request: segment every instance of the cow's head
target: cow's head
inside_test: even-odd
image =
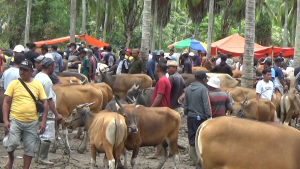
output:
[[[96,74],[100,76],[101,76],[108,72],[109,71],[109,67],[105,64],[101,63],[98,63],[96,70]]]
[[[240,102],[233,102],[232,105],[232,110],[230,115],[232,116],[243,117],[244,115],[244,109],[245,107],[248,103],[247,96],[244,101]]]
[[[72,112],[72,113],[65,122],[66,127],[73,129],[75,129],[77,127],[83,127],[85,123],[86,122],[84,122],[87,115],[90,111],[89,105],[90,106],[92,105],[96,102],[91,102],[93,103],[88,103],[77,105],[75,109]]]
[[[140,91],[139,88],[140,90],[140,86],[143,84],[138,85],[136,84],[136,80],[132,87],[128,90],[124,97],[124,100],[129,103],[132,103],[132,105],[135,101]]]
[[[135,104],[137,104],[136,100],[139,98],[140,94],[140,92],[137,97],[137,98],[133,104],[127,104],[125,105],[121,104],[119,100],[115,98],[116,102],[116,106],[119,114],[123,115],[125,117],[126,123],[128,130],[128,132],[132,133],[136,133],[138,132],[137,115],[138,117],[137,111],[137,107],[139,107]]]
[[[72,77],[69,77],[69,84],[72,85],[82,85],[86,82],[86,78],[84,81],[82,81],[76,78],[76,81],[72,82],[74,81],[70,78]]]

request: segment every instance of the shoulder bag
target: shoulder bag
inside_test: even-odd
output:
[[[44,109],[43,103],[39,100],[36,100],[36,99],[32,92],[31,91],[24,82],[21,78],[18,78],[18,79],[22,84],[31,96],[36,104],[36,106],[37,112],[42,113]]]

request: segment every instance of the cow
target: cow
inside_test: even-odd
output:
[[[229,117],[224,116],[221,117],[210,119],[202,123],[199,127],[196,133],[195,144],[198,159],[203,169],[223,168],[230,169],[256,169],[260,168],[273,169],[277,168],[280,169],[298,169],[300,165],[300,150],[299,146],[300,138],[300,132],[293,128],[286,126],[268,122],[264,123],[252,120]]]
[[[61,85],[81,85],[85,83],[85,81],[82,82],[80,79],[76,79],[78,78],[71,76],[73,77],[62,77],[58,76],[59,79],[62,84],[58,84]]]
[[[58,113],[62,115],[65,119],[69,117],[71,112],[76,108],[76,105],[87,103],[96,102],[90,108],[91,112],[98,112],[103,109],[104,105],[103,104],[103,100],[107,98],[104,98],[105,92],[110,92],[102,89],[104,88],[97,88],[91,85],[73,85],[67,86],[61,85],[57,85],[55,86],[54,87],[54,91],[56,95],[57,102],[56,106]],[[69,146],[67,134],[68,132],[65,126],[63,120],[62,123],[62,128],[64,131],[63,136],[64,134],[65,142],[66,147],[69,148]],[[56,142],[54,142],[52,147],[51,152],[56,152],[57,147]],[[85,144],[82,144],[79,149],[79,152],[83,152],[86,149]],[[56,126],[56,137],[58,133],[58,126]],[[67,154],[70,151],[66,151]],[[107,84],[102,84],[105,85]],[[80,134],[79,132],[78,135]]]
[[[285,93],[281,98],[280,103],[281,113],[280,118],[280,122],[285,125],[291,125],[291,119],[298,119],[300,114],[299,115],[300,105],[300,100],[298,95],[290,93]]]
[[[208,71],[205,67],[193,67],[192,70],[193,75],[194,74],[199,71],[209,72]]]
[[[235,78],[241,78],[242,74],[242,71],[238,70],[234,70],[232,71],[233,75],[232,77]]]
[[[59,72],[55,74],[59,77],[76,77],[78,79],[82,81],[80,82],[88,83],[88,80],[86,76],[82,74],[78,73],[70,72]]]
[[[237,87],[229,89],[227,88],[222,88],[222,90],[227,92],[231,97],[234,102],[241,102],[246,99],[244,98],[251,99],[256,98],[256,93],[255,89],[242,87]]]
[[[271,101],[267,99],[259,99],[259,100],[255,98],[248,101],[247,98],[244,101],[240,102],[233,102],[232,107],[231,116],[236,116],[242,118],[246,118],[261,121],[269,121],[274,122],[275,108],[274,104]]]
[[[131,166],[135,169],[136,159],[140,147],[149,146],[156,146],[161,158],[159,164],[158,169],[162,168],[164,164],[167,159],[168,154],[166,149],[169,145],[170,155],[173,155],[173,160],[176,168],[179,161],[177,143],[178,137],[181,120],[180,115],[175,111],[169,108],[165,107],[152,107],[148,108],[141,105],[136,105],[136,101],[134,104],[122,105],[116,98],[118,113],[122,114],[125,118],[128,129],[128,134],[127,138],[125,142],[125,148],[128,150],[133,150],[131,161]]]
[[[153,94],[155,88],[153,87],[149,87],[151,88],[148,88],[141,90],[141,93],[137,101],[137,104],[142,105],[146,107],[151,107],[151,102]],[[128,98],[127,101],[129,103],[134,103],[140,91],[139,89],[133,89],[129,90],[126,94],[126,98]]]
[[[204,67],[209,71],[211,71],[213,68],[213,64],[210,60],[205,57],[203,57],[202,60],[202,66]]]
[[[89,107],[94,103],[87,103],[76,106],[76,109],[73,110],[70,121],[66,122],[66,126],[76,127],[80,127],[85,126],[85,128],[88,132],[88,136],[90,141],[91,161],[91,168],[95,168],[96,158],[96,152],[100,152],[105,153],[104,159],[109,160],[104,163],[106,168],[108,162],[109,169],[113,169],[117,167],[116,163],[119,161],[122,150],[124,146],[124,142],[127,137],[127,128],[125,118],[121,115],[117,113],[106,110],[101,111],[97,113],[90,112]]]

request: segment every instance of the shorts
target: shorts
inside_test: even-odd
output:
[[[37,131],[38,129],[38,120],[37,120],[30,122],[22,122],[15,119],[11,119],[10,124],[10,128],[8,133],[3,140],[3,144],[8,152],[12,152],[13,151],[19,146],[21,138],[22,138],[23,146],[24,150],[24,154],[28,156],[34,156],[35,149],[38,139]]]

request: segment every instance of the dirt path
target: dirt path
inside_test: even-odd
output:
[[[90,154],[89,147],[85,154],[78,154],[76,150],[79,146],[82,140],[74,139],[75,131],[73,133],[69,134],[70,144],[72,150],[70,159],[67,163],[68,156],[64,155],[62,149],[57,150],[55,154],[49,152],[49,159],[56,163],[51,167],[37,164],[32,161],[31,169],[36,169],[52,168],[59,169],[84,169],[90,167]],[[191,169],[196,168],[189,165],[190,161],[188,153],[189,152],[188,145],[187,133],[185,133],[186,127],[186,118],[182,119],[182,124],[179,135],[179,143],[188,148],[185,150],[180,150],[180,163],[178,167],[180,169]],[[153,169],[157,167],[159,160],[148,159],[146,158],[154,154],[154,147],[144,147],[140,149],[139,154],[137,160],[137,168],[142,169]],[[3,126],[4,125],[0,124],[0,138],[1,142],[0,151],[0,168],[4,167],[7,160],[7,154],[5,149],[2,144],[2,140],[4,136]],[[14,169],[18,169],[22,168],[23,163],[23,159],[21,158],[23,154],[23,149],[20,145],[15,152],[16,160],[15,158]],[[96,165],[101,169],[104,168],[103,159],[104,155],[100,153],[97,157]],[[173,159],[169,158],[163,167],[165,169],[173,169],[174,167]],[[128,152],[127,162],[129,169],[131,168],[130,164],[131,152]],[[122,160],[125,156],[121,156]]]

